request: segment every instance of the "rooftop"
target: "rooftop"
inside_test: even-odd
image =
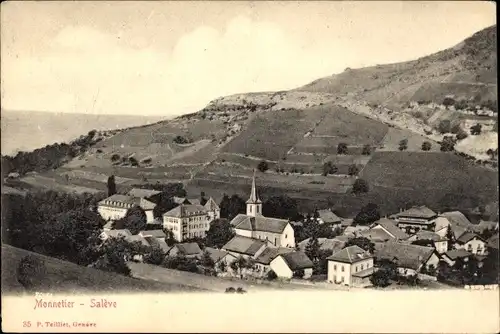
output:
[[[325,223],[339,223],[341,222],[341,218],[340,218],[336,215],[329,209],[325,209],[323,210],[319,210],[317,211],[319,216],[323,221]]]
[[[217,249],[211,247],[207,247],[203,250],[206,251],[209,253],[211,259],[216,263],[222,259],[227,255],[230,254],[226,251]]]
[[[422,219],[430,219],[438,215],[437,214],[437,213],[425,206],[415,206],[411,208],[395,214],[398,217],[421,218]]]
[[[262,240],[236,235],[222,247],[223,250],[236,252],[237,253],[253,256],[264,246],[266,246],[266,242]]]
[[[289,268],[294,271],[303,269],[312,268],[313,267],[313,263],[307,256],[304,252],[298,251],[294,251],[290,252],[278,255],[282,257],[288,265]]]
[[[116,230],[111,230],[103,232],[109,237],[115,237],[115,238],[124,236],[122,237],[132,236],[132,233],[127,229],[114,229]]]
[[[142,198],[148,198],[156,195],[161,193],[161,191],[154,190],[148,189],[136,188],[132,188],[127,194],[128,196]]]
[[[180,204],[180,205],[167,212],[163,214],[163,216],[180,218],[192,216],[197,215],[203,215],[207,213],[205,207],[204,207],[200,205],[184,204]]]
[[[359,231],[359,235],[368,239],[375,242],[382,242],[394,239],[393,236],[386,231],[382,229],[371,229],[369,230]]]
[[[375,257],[380,260],[381,259],[395,261],[399,267],[407,268],[411,269],[418,270],[424,262],[426,262],[435,251],[435,249],[431,247],[422,246],[411,244],[405,244],[392,241],[375,245]]]
[[[275,233],[282,233],[285,228],[289,223],[288,220],[258,216],[255,217],[242,214],[238,214],[231,222],[231,224],[234,228],[239,229],[251,231],[259,231]]]
[[[447,252],[444,254],[452,260],[454,260],[458,258],[462,258],[471,256],[473,254],[463,249],[454,249],[456,250],[451,250]]]
[[[131,208],[134,206],[139,206],[145,210],[153,210],[156,205],[149,201],[139,197],[134,197],[127,195],[117,194],[113,195],[100,201],[98,205],[113,207],[122,208]]]
[[[415,240],[422,240],[441,241],[445,240],[447,239],[440,236],[440,235],[434,232],[430,231],[421,230],[415,234]]]
[[[291,252],[295,251],[294,250],[289,248],[275,248],[267,247],[255,260],[256,262],[262,264],[269,265],[271,261],[279,255]]]
[[[181,254],[186,255],[195,255],[201,253],[202,251],[197,243],[193,242],[189,243],[179,243],[174,245],[173,247],[176,247]]]
[[[165,238],[166,236],[166,235],[163,230],[146,230],[144,231],[140,231],[139,234],[141,234],[143,236],[151,236],[157,238]]]
[[[487,246],[491,248],[493,248],[497,250],[499,249],[499,235],[498,233],[494,235],[487,240]]]
[[[455,241],[460,244],[464,244],[475,238],[481,239],[482,240],[479,236],[472,232],[465,232]]]
[[[394,221],[391,220],[386,218],[383,218],[379,220],[375,222],[374,222],[372,226],[379,225],[385,229],[387,231],[395,238],[401,240],[407,239],[409,236],[403,231],[398,227],[395,225]]]
[[[330,260],[347,263],[354,263],[374,257],[358,246],[354,245],[345,248],[335,253],[326,259]]]

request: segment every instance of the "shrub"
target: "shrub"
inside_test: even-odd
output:
[[[468,135],[463,129],[459,129],[461,130],[456,134],[456,139],[458,140],[462,140],[468,137]]]
[[[371,153],[371,146],[369,145],[364,145],[362,152],[362,155],[370,155]]]
[[[362,179],[358,179],[354,182],[352,190],[355,194],[361,193],[365,193],[369,191],[369,186],[367,181]]]
[[[186,144],[190,142],[187,138],[186,138],[182,136],[178,135],[173,139],[174,143],[181,144]]]
[[[422,144],[421,149],[424,151],[430,151],[431,147],[432,147],[430,142],[428,141],[424,141]]]
[[[407,147],[408,143],[408,140],[406,139],[402,139],[399,143],[399,150],[402,151],[406,150],[408,146]]]
[[[455,139],[451,136],[445,136],[440,144],[441,144],[440,150],[443,152],[452,151],[454,150],[455,143]]]
[[[337,153],[340,154],[347,154],[348,152],[348,148],[346,143],[339,143],[337,147]]]
[[[235,293],[236,290],[232,287],[228,287],[230,288],[226,288],[225,293]]]
[[[470,129],[471,135],[480,135],[481,133],[482,128],[481,124],[477,124],[473,126]]]
[[[139,164],[136,158],[132,157],[129,157],[129,161],[132,166],[138,166]]]
[[[260,172],[264,172],[268,170],[269,168],[268,163],[266,161],[262,160],[261,163],[260,161],[257,167]]]
[[[303,269],[298,269],[300,270],[295,270],[293,273],[293,277],[296,278],[303,278],[305,273]]]
[[[148,164],[152,162],[152,158],[145,158],[147,159],[143,159],[142,162],[146,164]]]
[[[46,275],[46,269],[45,265],[43,261],[37,257],[29,255],[22,258],[18,266],[17,271],[17,277],[18,281],[24,288],[29,290],[40,287]]]
[[[103,153],[104,152],[100,149],[96,149],[98,150],[95,152],[99,153]]]
[[[236,290],[236,293],[241,293],[239,294],[246,293],[246,289],[245,291],[242,287],[238,287]]]
[[[447,107],[451,106],[455,104],[455,100],[453,98],[447,97],[443,100],[442,104]]]
[[[357,175],[359,172],[359,168],[354,164],[353,164],[348,167],[348,175],[353,176]]]
[[[111,157],[111,161],[114,162],[116,162],[120,160],[120,155],[116,154],[113,154]]]

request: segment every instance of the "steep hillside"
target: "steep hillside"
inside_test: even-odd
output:
[[[237,94],[215,99],[200,111],[171,120],[125,130],[101,141],[57,170],[22,180],[33,186],[54,187],[54,182],[65,186],[78,185],[82,192],[89,188],[105,190],[107,176],[116,175],[118,185],[179,181],[184,182],[190,195],[198,195],[201,190],[219,200],[224,193],[246,196],[254,169],[264,160],[268,168],[257,175],[263,199],[279,194],[287,194],[298,199],[305,210],[323,206],[342,207],[352,215],[367,201],[376,202],[388,213],[406,205],[413,198],[436,209],[459,206],[464,210],[487,204],[497,196],[496,156],[486,153],[487,149],[497,148],[495,127],[496,119],[496,57],[496,26],[480,32],[453,48],[410,62],[350,70],[331,77],[320,79],[299,89],[290,91]],[[455,148],[484,161],[468,160],[451,152],[441,152],[439,143],[445,135],[455,136],[458,128],[470,136],[455,143]],[[359,176],[370,183],[370,191],[363,195],[351,194],[352,185]],[[478,122],[483,125],[481,135],[471,136],[470,127]],[[463,195],[463,201],[448,201],[459,189]],[[443,120],[450,120],[449,131],[439,131]],[[424,141],[428,147],[428,151],[423,151]],[[445,97],[452,101],[443,105]]]

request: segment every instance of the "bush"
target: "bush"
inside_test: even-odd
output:
[[[129,161],[132,166],[138,166],[139,164],[136,158],[132,157],[129,157]]]
[[[111,157],[111,161],[114,162],[116,162],[120,160],[120,155],[116,154],[113,154]]]
[[[402,139],[399,143],[399,150],[402,151],[406,150],[408,146],[407,147],[408,143],[408,140],[406,139]]]
[[[277,279],[278,276],[277,275],[273,270],[270,270],[267,274],[267,279],[269,280],[273,280]]]
[[[338,170],[338,168],[334,165],[333,165],[331,161],[330,161],[323,163],[323,176],[326,176],[330,174],[335,174]]]
[[[191,142],[186,138],[182,136],[179,135],[175,137],[173,141],[175,142],[173,143],[180,144],[186,144]]]
[[[46,275],[46,269],[45,265],[43,261],[37,257],[29,255],[22,258],[18,266],[17,271],[17,277],[18,281],[25,289],[29,290],[40,287]]]
[[[147,159],[143,159],[142,162],[146,164],[148,164],[152,162],[152,158],[145,158]]]
[[[353,164],[348,167],[348,175],[353,176],[357,175],[359,172],[359,168],[354,164]]]
[[[369,191],[369,186],[367,181],[362,179],[358,179],[354,182],[352,190],[355,194],[361,193],[365,193]]]
[[[242,289],[244,288],[239,287],[236,289],[236,293],[241,293],[239,294],[246,293],[246,290]]]
[[[456,134],[456,139],[458,140],[462,140],[468,137],[468,135],[463,129],[459,129],[461,130]]]
[[[295,270],[293,273],[293,277],[296,278],[303,278],[305,273],[303,269],[298,269],[300,270]]]
[[[475,125],[470,128],[471,134],[472,135],[480,135],[482,130],[482,128],[481,124],[477,124]]]
[[[261,163],[260,161],[257,167],[260,172],[264,172],[268,170],[269,168],[268,163],[266,161],[262,160]]]
[[[225,293],[235,293],[236,290],[232,287],[228,287],[230,288],[226,288]]]
[[[432,147],[431,143],[428,141],[424,141],[422,144],[421,149],[424,151],[430,151]]]
[[[451,136],[445,136],[440,144],[441,144],[440,150],[443,152],[452,151],[454,150],[455,143],[455,139]]]
[[[362,152],[362,155],[370,155],[371,153],[371,146],[369,145],[364,145]]]
[[[447,97],[443,100],[442,104],[447,107],[451,106],[455,104],[455,100],[453,98]]]
[[[347,154],[348,152],[348,148],[346,143],[339,143],[337,147],[337,153],[340,154]]]

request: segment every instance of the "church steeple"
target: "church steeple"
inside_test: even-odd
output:
[[[250,197],[246,202],[247,206],[247,215],[256,217],[255,216],[263,214],[262,213],[262,203],[257,194],[255,182],[255,170],[254,168],[254,173],[252,181],[252,185]]]

